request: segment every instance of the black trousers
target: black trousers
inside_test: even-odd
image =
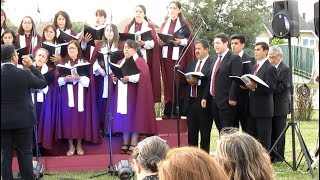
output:
[[[168,102],[169,103],[165,103],[164,111],[163,114],[168,116],[169,118],[171,115],[171,111],[173,115],[177,115],[176,106],[177,104],[176,103]],[[184,104],[184,99],[180,99],[179,102],[179,110],[180,116],[185,115],[184,111],[183,113],[184,106],[183,108]],[[172,107],[173,105],[173,109]]]
[[[200,133],[201,140],[200,143],[200,148],[209,153],[210,147],[210,142],[211,132],[213,121],[213,119],[208,108],[201,108],[201,98],[190,98],[189,104],[187,112],[187,116],[188,134],[188,143],[190,146],[194,146],[198,147],[199,137],[199,131]]]
[[[285,129],[286,125],[287,116],[274,116],[272,119],[272,126],[271,147],[273,146],[276,141],[279,137],[282,131]],[[285,145],[285,132],[284,134],[280,139],[275,148],[275,151],[280,155],[283,157],[284,157]],[[277,159],[279,159],[279,157],[275,155],[275,154],[271,152],[271,157]]]
[[[5,130],[1,129],[1,175],[3,180],[12,180],[13,178],[12,168],[13,150],[14,146],[16,147],[17,155],[19,166],[21,177],[24,180],[34,180],[33,173],[32,157],[33,155],[32,151],[33,141],[33,127],[30,128],[15,129],[9,130]]]
[[[265,148],[268,152],[271,148],[271,142],[272,124],[272,117],[257,117],[253,118],[251,117],[248,122],[247,127],[248,134],[249,134],[257,139]]]
[[[215,98],[212,98],[211,104],[211,108],[212,110],[213,116],[216,126],[220,133],[222,128],[227,127],[234,127],[235,123],[236,110],[236,106],[229,106],[225,109],[220,109],[218,108],[216,103]]]

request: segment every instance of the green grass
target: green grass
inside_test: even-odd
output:
[[[297,171],[293,171],[288,165],[284,163],[278,164],[273,165],[276,176],[276,179],[281,180],[305,180],[312,179],[310,172],[306,172],[307,166],[305,159],[303,158],[299,167]],[[307,147],[309,150],[316,146],[318,140],[319,122],[319,112],[316,112],[313,117],[313,120],[309,121],[297,122],[297,123]],[[92,176],[106,171],[86,171],[84,172],[47,172],[53,175],[45,175],[45,180],[81,180],[88,179]],[[290,126],[286,133],[286,142],[285,157],[288,162],[292,165],[292,135],[291,133],[292,129]],[[218,131],[213,124],[211,143],[211,151],[214,151],[216,147],[218,138]],[[104,175],[97,178],[93,178],[93,180],[103,180],[101,179],[108,180],[117,179],[116,177],[109,175]],[[297,157],[301,150],[301,148],[297,136],[295,136],[296,146],[296,151]],[[315,168],[315,175],[316,179],[319,179],[319,168]]]

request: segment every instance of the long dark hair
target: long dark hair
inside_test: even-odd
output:
[[[22,26],[23,22],[24,19],[28,18],[30,19],[32,24],[31,35],[32,36],[36,37],[37,35],[35,22],[34,21],[31,17],[32,16],[25,16],[21,21],[18,31],[18,32],[20,35],[24,35],[24,33],[25,35],[24,30]]]
[[[111,26],[114,36],[113,37],[112,43],[114,46],[114,47],[118,48],[119,44],[119,34],[117,26],[115,24],[111,24]],[[105,34],[102,38],[102,47],[103,47],[108,43],[109,43],[106,37],[105,38]],[[109,23],[106,27],[107,29],[110,25],[110,24]]]
[[[56,34],[56,27],[54,25],[50,24],[50,25],[45,26],[43,30],[42,38],[42,42],[48,41],[45,39],[45,32],[48,31],[49,28],[52,28],[55,34],[54,39],[53,37],[53,41],[56,42],[57,39]]]
[[[57,19],[59,15],[63,16],[66,20],[65,29],[63,30],[70,29],[72,28],[72,24],[69,16],[65,11],[60,11],[56,13],[54,19],[54,25],[57,29],[59,28],[57,23]]]
[[[4,15],[5,20],[4,21],[1,28],[5,29],[8,28],[7,21],[7,17],[5,12],[1,7],[1,15]]]
[[[136,7],[140,7],[143,11],[145,15],[144,19],[145,19],[148,23],[149,21],[146,15],[146,10],[145,6],[140,4],[141,5],[137,5]],[[128,28],[129,28],[133,25],[135,21],[135,17],[134,17],[129,24]]]
[[[17,47],[17,45],[15,33],[12,29],[8,28],[6,29],[5,29],[1,36],[1,45],[4,44],[3,39],[4,35],[8,33],[9,33],[13,36],[13,40],[12,44],[16,47]]]
[[[181,11],[178,15],[181,26],[183,26],[185,23],[185,19]],[[169,5],[173,3],[181,10],[182,6],[182,4],[178,1],[171,1]]]
[[[78,41],[76,40],[71,40],[70,42],[69,40],[68,46],[71,44],[75,44],[78,50],[78,53],[77,57],[78,61],[80,59],[82,59],[82,50]],[[70,54],[68,52],[64,60],[65,63],[72,58],[68,55]],[[84,61],[86,61],[85,59]]]
[[[131,48],[135,49],[139,57],[143,57],[143,56],[139,49],[139,45],[137,44],[138,43],[130,39],[129,39],[125,41],[125,45],[126,44]]]

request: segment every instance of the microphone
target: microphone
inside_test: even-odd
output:
[[[202,23],[203,26],[208,32],[210,29],[207,24],[204,20],[200,14],[198,17]]]

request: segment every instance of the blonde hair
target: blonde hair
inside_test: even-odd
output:
[[[193,147],[179,147],[181,148],[176,148],[169,151],[166,156],[164,160],[160,162],[158,166],[159,168],[159,179],[164,180],[215,180],[228,179],[223,169],[216,160],[204,151],[200,149]]]
[[[270,158],[267,152],[263,146],[254,138],[248,134],[240,132],[235,127],[230,129],[223,129],[218,144],[217,148],[216,157],[219,162],[224,168],[229,177],[228,179],[237,180],[271,180],[275,179],[273,169]]]

